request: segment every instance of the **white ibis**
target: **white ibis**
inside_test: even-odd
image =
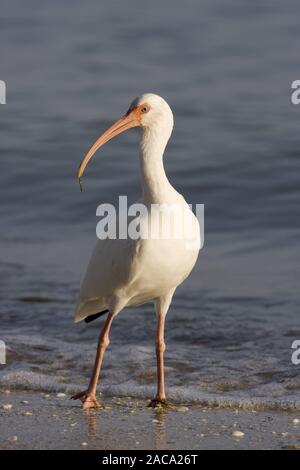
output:
[[[200,234],[198,221],[183,197],[171,185],[165,173],[163,162],[164,150],[173,130],[173,115],[169,106],[163,98],[154,94],[143,94],[132,102],[127,112],[98,138],[81,162],[78,171],[78,178],[81,178],[88,163],[97,150],[112,138],[132,127],[142,127],[139,156],[143,194],[142,201],[148,212],[140,217],[141,232],[147,228],[148,236],[136,238],[122,238],[98,240],[81,287],[75,318],[75,323],[84,319],[88,322],[106,312],[107,318],[100,335],[93,372],[87,389],[71,398],[82,400],[84,409],[100,406],[95,395],[104,353],[109,343],[109,334],[113,320],[125,307],[141,305],[150,302],[155,304],[157,321],[156,342],[157,370],[157,393],[155,399],[151,401],[150,406],[166,406],[166,398],[164,380],[164,355],[165,347],[164,336],[165,318],[175,290],[189,275],[197,259],[200,246]],[[153,205],[164,213],[172,214],[170,218],[158,217],[151,212]],[[167,237],[165,226],[167,218],[172,223]],[[185,226],[187,212],[189,216],[188,230]],[[149,227],[156,229],[149,234]]]

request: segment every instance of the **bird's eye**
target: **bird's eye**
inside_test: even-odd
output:
[[[141,110],[142,113],[147,113],[148,112],[148,108],[144,106]]]

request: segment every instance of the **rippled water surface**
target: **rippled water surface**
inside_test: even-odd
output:
[[[7,83],[7,105],[0,105],[1,205],[0,262],[0,339],[6,340],[9,362],[0,368],[0,380],[3,386],[45,390],[76,390],[85,386],[90,373],[101,322],[73,325],[73,312],[81,277],[95,242],[96,208],[100,202],[116,202],[118,195],[127,194],[131,202],[140,196],[137,153],[138,131],[134,130],[119,137],[95,157],[84,180],[84,193],[80,193],[75,177],[76,168],[87,148],[107,125],[125,111],[135,96],[148,91],[164,95],[174,111],[176,126],[165,156],[166,169],[171,181],[190,203],[205,203],[205,245],[193,274],[178,290],[167,318],[166,376],[170,396],[179,401],[200,401],[227,406],[279,407],[300,408],[299,368],[291,363],[291,343],[300,337],[299,299],[300,108],[290,103],[290,83],[299,78],[300,5],[298,1],[187,1],[71,2],[54,0],[50,2],[12,0],[1,7],[0,26],[0,78]],[[150,398],[155,386],[154,312],[151,305],[123,311],[114,323],[102,377],[102,392]]]

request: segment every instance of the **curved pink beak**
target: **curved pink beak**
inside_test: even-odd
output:
[[[131,128],[136,127],[140,125],[140,121],[137,113],[135,109],[129,111],[123,116],[118,120],[101,135],[92,146],[82,160],[78,169],[77,175],[81,188],[80,178],[82,177],[86,167],[88,163],[97,150],[101,147],[107,142],[119,134]]]

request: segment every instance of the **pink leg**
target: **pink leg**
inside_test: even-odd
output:
[[[174,293],[175,289],[174,289],[165,296],[157,299],[156,306],[157,319],[156,342],[157,373],[157,393],[155,399],[150,402],[149,406],[154,407],[164,405],[162,406],[167,406],[165,390],[164,371],[164,360],[165,344],[164,337],[165,319],[172,297]]]
[[[165,315],[159,315],[158,320],[156,336],[156,345],[157,367],[157,391],[156,400],[163,403],[166,399],[165,391],[164,374],[164,354],[165,348],[164,335]]]
[[[83,403],[83,409],[99,407],[99,404],[96,398],[96,390],[99,377],[104,354],[106,349],[109,344],[109,334],[113,318],[114,317],[110,313],[105,323],[99,338],[96,357],[92,374],[90,382],[87,390],[83,392],[77,394],[72,397],[74,399],[80,399]]]

